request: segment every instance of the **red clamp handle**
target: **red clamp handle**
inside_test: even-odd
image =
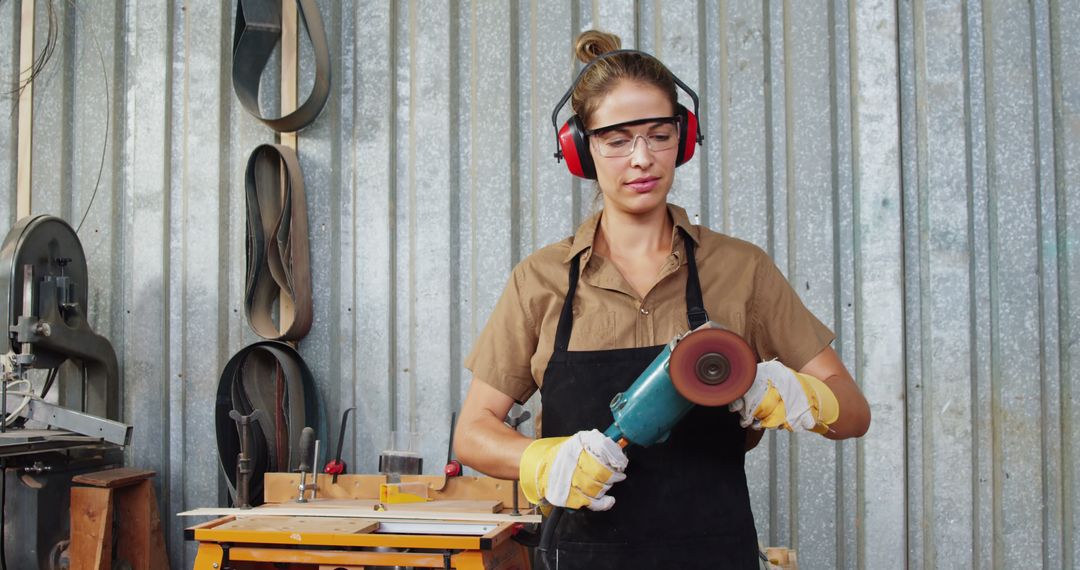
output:
[[[459,461],[455,460],[450,460],[444,468],[444,473],[446,477],[454,477],[461,476],[462,472],[462,467]]]
[[[344,473],[346,466],[344,462],[340,460],[335,459],[328,462],[324,469],[325,474],[338,475]]]

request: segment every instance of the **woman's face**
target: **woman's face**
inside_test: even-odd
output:
[[[604,198],[604,207],[638,215],[650,213],[659,208],[666,208],[667,197],[672,185],[678,146],[678,133],[673,123],[662,121],[633,123],[645,119],[671,117],[674,113],[673,105],[661,89],[649,84],[622,79],[602,100],[590,119],[587,129],[600,132],[589,136],[590,149],[596,168],[597,180]],[[604,127],[635,123],[610,129]],[[616,156],[628,152],[629,156]],[[674,141],[669,139],[674,132]]]

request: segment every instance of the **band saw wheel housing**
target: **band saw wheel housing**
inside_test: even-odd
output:
[[[18,324],[19,317],[23,316],[23,298],[25,290],[24,266],[33,265],[33,286],[36,293],[44,276],[67,276],[73,288],[72,300],[86,312],[88,293],[88,279],[87,264],[82,245],[73,228],[61,218],[47,215],[39,215],[32,217],[24,217],[16,223],[6,236],[0,249],[0,318],[5,321],[5,328]],[[40,349],[35,351],[36,367],[57,367],[68,357]],[[19,350],[17,343],[12,342],[10,348],[15,351]],[[31,311],[36,314],[40,307],[34,306]]]
[[[672,382],[677,391],[688,400],[702,406],[721,406],[729,404],[743,395],[752,384],[756,375],[757,359],[751,347],[737,333],[716,328],[699,330],[691,333],[677,343],[672,352],[669,370]]]

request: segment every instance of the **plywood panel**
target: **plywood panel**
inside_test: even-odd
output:
[[[379,527],[379,522],[362,519],[354,519],[319,517],[294,517],[252,516],[237,519],[214,527],[219,530],[236,530],[260,532],[290,532],[301,528],[304,532],[361,534],[375,531]]]

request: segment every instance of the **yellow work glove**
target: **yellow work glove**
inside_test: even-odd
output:
[[[796,372],[774,360],[758,364],[756,377],[751,387],[743,397],[729,405],[729,410],[740,413],[742,426],[757,429],[782,428],[791,431],[811,431],[824,434],[829,431],[828,425],[838,420],[839,412],[838,402],[834,394],[824,382],[812,376]]]
[[[549,505],[578,509],[584,507],[596,511],[609,510],[614,504],[616,498],[605,495],[614,483],[624,480],[626,476],[623,472],[628,464],[628,459],[618,444],[595,429],[590,431],[581,431],[569,437],[544,438],[536,440],[528,446],[522,456],[519,467],[519,476],[521,489],[530,502],[543,506]]]

